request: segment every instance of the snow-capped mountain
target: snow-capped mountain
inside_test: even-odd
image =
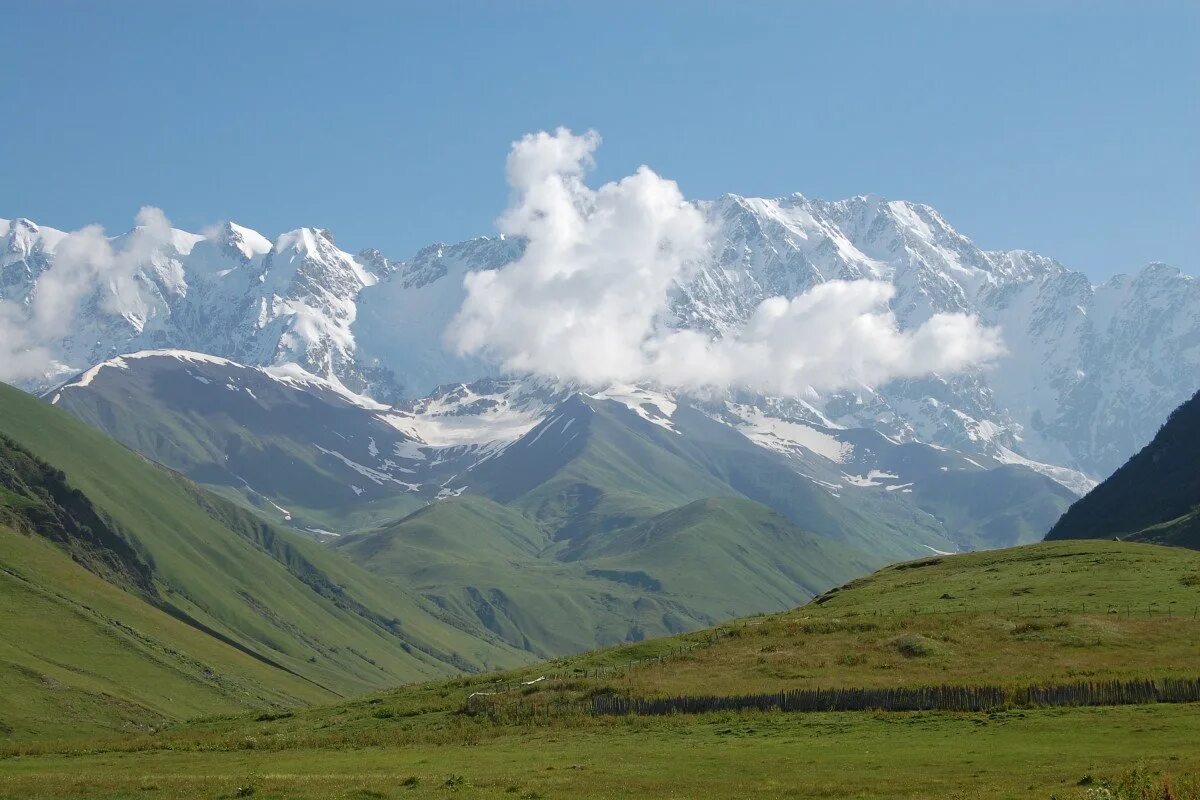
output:
[[[794,295],[830,279],[864,277],[890,281],[897,289],[892,305],[903,328],[914,327],[938,311],[965,311],[1001,328],[1008,353],[988,369],[950,377],[930,377],[787,401],[741,397],[742,404],[764,409],[774,404],[840,429],[872,429],[898,442],[915,441],[1032,467],[1081,493],[1148,441],[1169,411],[1200,388],[1200,284],[1172,268],[1157,263],[1100,285],[1048,258],[1027,251],[985,252],[955,230],[931,207],[869,196],[829,202],[794,196],[771,200],[728,196],[701,205],[717,234],[713,258],[677,289],[672,308],[675,324],[720,335],[739,328],[759,301],[773,295]],[[428,247],[408,261],[393,261],[374,250],[352,255],[338,249],[328,231],[304,228],[271,240],[241,226],[228,224],[201,236],[178,231],[137,273],[143,312],[121,316],[106,310],[101,290],[83,301],[75,327],[55,348],[55,360],[78,371],[121,353],[157,348],[190,349],[257,366],[295,364],[310,373],[386,403],[421,397],[438,385],[495,377],[495,367],[481,360],[457,358],[443,348],[442,331],[462,300],[465,272],[501,266],[521,254],[522,241],[497,237]],[[27,304],[40,274],[50,267],[64,233],[20,220],[0,223],[0,299]],[[28,389],[48,389],[65,369],[48,363],[45,378],[26,383]]]
[[[254,231],[229,222],[203,236],[177,231],[133,275],[140,295],[137,311],[110,312],[102,300],[113,289],[105,284],[83,299],[72,329],[55,350],[56,361],[76,368],[139,349],[184,346],[188,349],[259,365],[296,363],[313,373],[330,379],[356,374],[354,338],[351,332],[360,292],[380,278],[358,259],[338,249],[329,231],[304,227],[281,235],[272,243]],[[0,299],[28,303],[39,277],[54,264],[55,251],[67,234],[18,219],[0,222],[5,248],[0,254]],[[48,371],[50,379],[62,370]]]

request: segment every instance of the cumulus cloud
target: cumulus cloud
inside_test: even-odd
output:
[[[648,343],[666,333],[658,331],[659,316],[671,285],[706,251],[706,230],[702,214],[683,198],[677,186],[644,167],[632,175],[592,191],[582,180],[600,138],[593,132],[579,137],[561,129],[554,134],[538,133],[515,143],[508,159],[508,179],[517,197],[498,222],[501,232],[528,240],[523,257],[502,269],[471,273],[465,277],[466,300],[448,329],[451,342],[461,354],[481,353],[497,358],[510,371],[543,373],[594,385],[622,377],[645,377]]]
[[[677,185],[643,166],[632,175],[592,190],[583,180],[601,140],[594,131],[579,136],[563,129],[530,134],[513,144],[506,166],[514,201],[497,222],[502,233],[526,238],[527,246],[521,258],[501,268],[466,275],[464,302],[447,329],[446,340],[459,354],[489,356],[511,372],[530,372],[589,386],[646,382],[688,390],[743,388],[771,394],[796,395],[809,389],[828,390],[963,369],[1001,353],[1000,333],[963,314],[937,314],[915,330],[901,331],[888,305],[895,288],[879,281],[830,281],[794,298],[772,297],[758,305],[741,331],[719,339],[668,325],[671,289],[686,280],[709,253],[710,232],[701,211],[683,197]]]
[[[98,290],[101,309],[119,315],[144,315],[147,306],[135,279],[139,266],[149,261],[154,252],[170,242],[172,225],[160,209],[143,206],[136,218],[137,228],[114,243],[98,225],[89,226],[65,236],[55,247],[52,265],[37,278],[27,303],[0,299],[0,381],[21,381],[39,377],[54,369],[52,354],[54,343],[72,331],[81,301]]]

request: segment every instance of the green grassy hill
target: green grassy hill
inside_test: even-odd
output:
[[[570,675],[570,691],[581,693],[612,687],[634,695],[659,696],[690,693],[735,694],[802,688],[952,684],[985,685],[1069,682],[1076,679],[1103,679],[1200,674],[1200,553],[1146,544],[1100,541],[1043,543],[1004,550],[924,559],[893,565],[834,589],[789,612],[744,618],[715,628],[553,660],[511,673],[506,679],[523,680],[549,673]],[[456,680],[470,692],[486,685],[493,678],[484,676]],[[601,668],[626,665],[640,662],[614,678]]]
[[[8,693],[0,710],[0,735],[17,736],[141,725],[237,707],[312,703],[418,679],[521,662],[525,657],[472,623],[435,608],[305,538],[277,528],[150,462],[68,415],[12,388],[0,385],[0,550],[5,607],[0,617],[0,668],[20,690]]]
[[[1111,476],[1071,506],[1049,532],[1047,539],[1104,538],[1113,537],[1200,549],[1200,437],[1200,394],[1174,411],[1152,441]]]
[[[638,576],[647,571],[663,593],[703,610],[712,619],[741,616],[753,610],[789,607],[847,578],[868,571],[872,558],[839,543],[802,531],[779,513],[751,500],[718,497],[700,499],[623,529],[575,543],[564,553],[564,559],[586,564],[591,574],[611,574],[636,587],[644,581]]]
[[[331,701],[338,695],[231,647],[91,573],[48,541],[0,526],[0,682],[4,687],[0,721],[0,740],[94,736],[125,731],[143,731],[177,719],[220,712],[275,706],[289,707]]]
[[[784,688],[1052,683],[1061,681],[1196,675],[1200,652],[1200,553],[1141,544],[1092,541],[1047,543],[987,553],[931,558],[888,567],[791,611],[739,620],[716,629],[602,650],[503,673],[439,681],[270,718],[241,715],[196,721],[157,734],[78,746],[35,744],[0,751],[0,797],[231,797],[314,798],[570,797],[961,798],[1071,800],[1200,799],[1200,723],[1195,704],[1004,708],[980,712],[724,712],[641,717],[592,716],[585,709],[597,692],[650,697],[680,694],[735,694]]]
[[[520,510],[477,496],[466,495],[436,503],[391,526],[337,541],[337,548],[370,570],[422,593],[439,606],[473,618],[510,642],[545,657],[633,640],[639,640],[705,627],[725,619],[769,609],[785,609],[870,568],[865,558],[844,546],[799,530],[781,515],[746,499],[708,497],[625,527],[562,540]]]

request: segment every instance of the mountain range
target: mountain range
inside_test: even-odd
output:
[[[670,324],[719,336],[738,330],[761,299],[800,293],[830,279],[872,278],[895,286],[891,307],[902,329],[913,329],[937,312],[965,312],[1001,329],[1007,352],[992,364],[972,371],[785,398],[742,392],[694,396],[654,386],[582,387],[527,375],[503,375],[493,363],[447,353],[442,334],[463,299],[467,272],[500,267],[522,254],[523,241],[498,236],[428,247],[403,262],[371,250],[347,254],[326,229],[304,228],[270,239],[232,222],[198,235],[176,230],[135,269],[138,301],[115,313],[107,284],[84,297],[69,334],[53,342],[44,373],[21,386],[232,502],[325,543],[364,568],[504,647],[546,655],[699,627],[738,614],[786,608],[890,560],[1038,541],[1067,507],[1148,440],[1158,420],[1197,389],[1200,301],[1195,280],[1159,263],[1098,286],[1050,259],[1025,251],[982,251],[929,207],[868,196],[830,203],[794,196],[771,200],[729,196],[699,205],[717,236],[713,256],[673,290]],[[25,220],[0,221],[0,300],[27,308],[66,234]]]
[[[918,441],[1032,466],[1081,494],[1149,440],[1158,421],[1200,388],[1200,289],[1192,277],[1159,263],[1095,286],[1083,275],[1035,252],[981,250],[927,206],[866,196],[831,203],[794,196],[771,200],[728,196],[700,205],[716,233],[714,256],[673,292],[673,324],[720,334],[737,329],[760,300],[771,295],[791,296],[829,279],[866,277],[889,281],[897,288],[892,307],[902,328],[912,328],[938,311],[963,311],[1001,328],[1007,353],[991,367],[955,376],[935,376],[806,397],[805,401],[829,421],[846,428],[870,428],[901,441]],[[206,353],[253,366],[293,365],[386,403],[425,396],[441,385],[497,376],[495,365],[446,353],[441,334],[463,298],[462,277],[468,271],[499,267],[518,256],[524,244],[511,238],[487,237],[425,248],[406,261],[394,261],[373,250],[346,254],[326,229],[304,228],[270,239],[229,222],[201,236],[178,230],[136,273],[141,300],[136,313],[114,314],[103,301],[106,286],[84,300],[73,330],[58,343],[45,375],[25,382],[23,388],[42,391],[80,370],[126,352],[168,348]],[[23,219],[0,222],[0,299],[27,303],[37,277],[50,267],[64,233]]]

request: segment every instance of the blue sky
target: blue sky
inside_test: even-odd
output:
[[[1200,2],[1009,2],[683,3],[465,2],[404,5],[360,2],[46,2],[5,5],[0,63],[0,217],[25,216],[64,229],[96,222],[124,231],[141,204],[160,205],[177,225],[194,230],[229,217],[271,235],[302,225],[330,226],[345,249],[373,246],[401,258],[424,244],[489,232],[507,197],[502,165],[510,142],[525,132],[562,125],[602,132],[597,179],[616,178],[644,163],[679,182],[687,197],[788,194],[835,198],[868,192],[929,203],[983,247],[1035,249],[1100,278],[1158,259],[1200,274]]]

